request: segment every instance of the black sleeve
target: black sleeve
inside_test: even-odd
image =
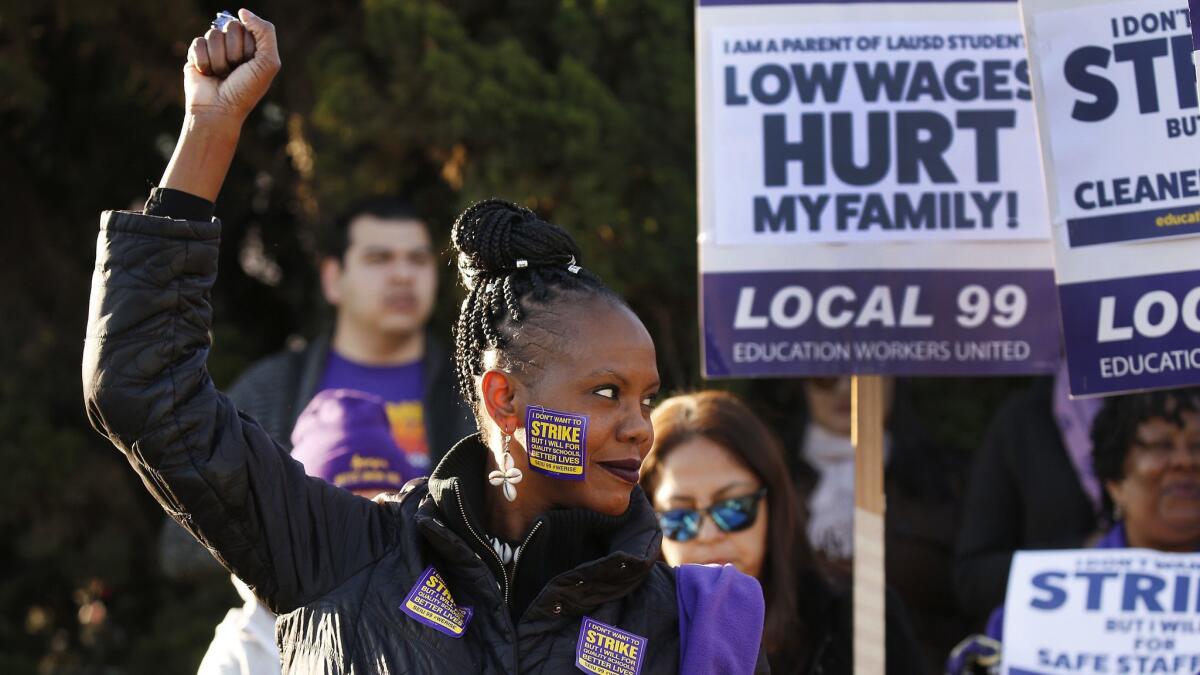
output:
[[[1014,433],[1021,423],[1017,401],[1013,401],[996,416],[975,459],[965,498],[956,545],[954,568],[954,585],[960,604],[974,620],[985,621],[990,612],[1003,602],[1012,556],[1021,544],[1021,521],[1023,514],[1020,492],[1007,456],[1013,444],[1019,442]]]
[[[168,188],[153,188],[142,212],[146,215],[165,217],[180,220],[186,220],[204,222],[209,221],[214,217],[215,203],[189,193]]]
[[[160,567],[167,576],[175,580],[192,579],[223,574],[223,570],[205,547],[193,538],[168,516],[164,521],[159,540]],[[167,188],[153,188],[144,207],[143,214],[182,220],[209,221],[213,217],[215,206],[212,202],[186,192]]]
[[[257,596],[277,614],[290,611],[322,595],[386,553],[399,536],[398,525],[382,506],[312,477],[252,419],[243,415],[213,384],[206,370],[212,320],[211,291],[216,278],[220,222],[185,221],[112,211],[103,216],[83,358],[83,389],[88,418],[125,456],[153,496],[178,523],[208,546],[227,568],[253,588]]]
[[[164,517],[159,537],[159,568],[169,578],[175,581],[195,581],[203,579],[228,578],[228,574],[216,560],[208,549],[170,517]]]

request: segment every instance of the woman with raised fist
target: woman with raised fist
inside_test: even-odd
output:
[[[515,205],[493,200],[474,205],[461,215],[452,229],[461,277],[468,291],[455,332],[460,390],[476,412],[480,433],[461,440],[424,482],[382,499],[368,500],[306,476],[302,467],[214,387],[206,371],[221,225],[210,217],[245,118],[266,92],[280,65],[273,26],[243,9],[235,20],[193,41],[185,67],[186,119],[174,155],[143,213],[106,212],[102,219],[83,367],[84,394],[91,422],[124,453],[156,500],[280,616],[276,632],[285,672],[366,673],[637,673],[703,672],[744,673],[765,669],[760,647],[764,604],[758,582],[730,567],[672,569],[658,560],[661,538],[655,516],[638,484],[639,469],[654,440],[649,408],[659,386],[654,345],[636,314],[586,267],[581,252],[568,232]]]

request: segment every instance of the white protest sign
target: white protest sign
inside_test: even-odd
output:
[[[1172,554],[1139,549],[1088,549],[1068,551],[1019,552],[1013,560],[1004,610],[1002,674],[1011,675],[1104,674],[1194,674],[1200,671],[1200,554]]]
[[[1096,395],[1200,383],[1200,245],[1200,144],[1197,140],[1197,99],[1187,4],[1184,0],[1021,0],[1031,62],[1039,131],[1055,247],[1055,261],[1072,394]]]
[[[1060,351],[1047,216],[1039,166],[1029,70],[1016,2],[858,3],[794,1],[698,0],[697,51],[701,288],[705,375],[710,377],[831,375],[853,373],[904,375],[1028,374],[1053,370]]]
[[[1032,97],[1023,42],[1011,18],[997,21],[945,20],[936,22],[858,21],[760,27],[724,26],[713,28],[710,82],[719,83],[720,104],[714,110],[712,158],[717,167],[727,167],[715,196],[717,243],[759,243],[767,232],[774,245],[823,242],[1048,239],[1039,173],[1030,170],[1035,154],[1000,151],[1002,144],[1028,145],[1036,133],[1028,105],[1013,105]],[[1022,206],[1021,196],[1036,200]]]

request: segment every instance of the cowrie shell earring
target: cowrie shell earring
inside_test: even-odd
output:
[[[504,450],[500,470],[491,471],[487,479],[492,486],[502,486],[503,493],[508,502],[512,502],[516,500],[517,490],[515,485],[521,481],[523,477],[521,470],[515,467],[515,462],[509,451],[510,435],[506,433],[503,438]]]

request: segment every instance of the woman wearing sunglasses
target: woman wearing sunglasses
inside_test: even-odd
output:
[[[852,609],[849,593],[830,585],[819,572],[802,524],[796,497],[778,440],[744,404],[726,392],[711,391],[673,397],[660,404],[652,416],[655,433],[654,445],[643,466],[642,485],[654,506],[664,533],[662,553],[668,563],[729,563],[760,581],[767,602],[763,641],[773,673],[849,673],[851,669]],[[887,673],[892,674],[921,673],[918,651],[898,600],[889,595],[887,621]]]

